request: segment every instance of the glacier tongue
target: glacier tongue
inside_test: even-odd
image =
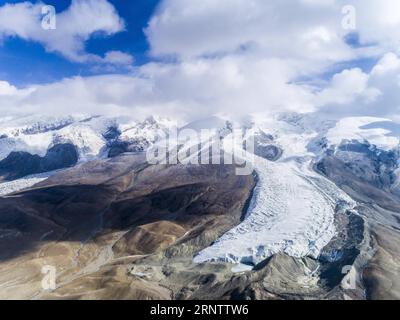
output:
[[[3,196],[16,192],[20,191],[24,189],[32,187],[32,186],[45,180],[54,174],[59,171],[50,171],[52,172],[47,172],[38,174],[30,175],[16,180],[5,182],[0,183],[0,197]]]
[[[253,163],[259,179],[245,219],[240,225],[226,233],[211,246],[200,252],[194,259],[195,264],[210,261],[221,261],[235,263],[257,264],[275,254],[282,252],[294,257],[301,257],[308,256],[317,257],[323,248],[328,244],[335,234],[334,213],[336,203],[341,200],[351,204],[352,200],[333,184],[309,169],[311,161],[304,158],[286,159],[280,162],[271,162],[256,156]]]

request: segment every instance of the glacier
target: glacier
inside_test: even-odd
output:
[[[239,225],[225,234],[212,245],[199,253],[194,259],[195,264],[210,261],[222,261],[236,264],[241,263],[255,265],[275,254],[282,252],[294,257],[299,257],[309,256],[317,258],[322,249],[328,244],[335,234],[334,217],[336,204],[340,201],[345,201],[350,207],[354,205],[352,200],[329,181],[312,172],[309,168],[310,163],[299,163],[292,161],[273,163],[257,157],[254,164],[255,169],[258,175],[258,183],[256,187],[244,221]]]
[[[344,140],[369,141],[383,150],[390,150],[399,146],[400,142],[397,134],[399,126],[387,119],[368,117],[356,117],[337,119],[324,119],[317,116],[284,113],[274,116],[261,115],[250,120],[246,125],[238,124],[242,129],[261,130],[273,139],[273,143],[283,151],[283,156],[274,162],[257,156],[250,158],[259,179],[243,221],[236,227],[226,233],[210,246],[194,257],[196,263],[211,261],[221,261],[254,265],[277,253],[283,252],[294,257],[317,257],[334,236],[336,232],[334,222],[335,208],[337,203],[347,203],[350,209],[355,206],[354,202],[339,188],[312,169],[313,161],[317,160],[325,145],[334,149]],[[0,118],[0,160],[12,151],[23,150],[36,154],[43,155],[50,146],[56,143],[70,142],[77,146],[81,162],[108,156],[105,151],[110,145],[104,134],[111,127],[117,128],[120,133],[119,139],[124,142],[147,141],[154,144],[157,139],[159,129],[164,130],[178,126],[174,121],[152,118],[143,122],[126,117],[107,117],[82,115],[71,117],[38,117],[32,116],[19,119]],[[228,125],[233,120],[223,117],[215,116],[211,118],[188,123],[184,128],[198,130],[216,128],[222,138],[230,129]],[[30,187],[47,178],[46,173],[27,177],[10,182],[0,183],[0,197]],[[237,149],[243,146],[232,146]],[[400,181],[400,170],[397,177]]]
[[[317,173],[312,168],[314,156],[307,151],[307,146],[317,134],[305,133],[299,134],[298,128],[293,132],[287,130],[277,138],[281,146],[286,152],[285,156],[275,162],[253,155],[247,159],[253,166],[258,176],[258,180],[248,209],[244,219],[239,225],[226,233],[210,246],[197,254],[194,258],[194,263],[217,262],[226,262],[234,264],[255,265],[277,253],[284,253],[297,258],[308,256],[317,258],[325,246],[329,243],[336,233],[334,220],[335,210],[338,203],[346,204],[350,210],[356,205],[352,199],[334,184]],[[268,130],[272,128],[279,131],[283,123],[275,124],[269,123]],[[225,146],[230,151],[233,146]],[[239,144],[233,148],[242,148]]]
[[[50,172],[42,173],[39,174],[31,175],[18,179],[11,181],[0,183],[0,197],[29,188],[45,180],[54,174],[59,171],[54,171]]]

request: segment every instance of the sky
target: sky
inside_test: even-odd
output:
[[[46,52],[46,48],[41,44],[34,41],[27,41],[18,37],[10,37],[5,38],[0,48],[0,77],[17,85],[22,86],[34,83],[46,83],[77,75],[87,76],[100,73],[106,71],[91,64],[87,64],[77,63],[66,58],[59,52]],[[103,55],[110,50],[115,50],[127,53],[135,57],[135,64],[142,64],[149,61],[146,53],[149,49],[147,40],[143,31],[147,24],[148,20],[158,3],[158,0],[115,0],[110,2],[114,7],[118,14],[124,21],[125,25],[124,29],[109,36],[98,36],[94,35],[88,39],[85,43],[88,52],[99,55]],[[71,5],[71,0],[46,0],[43,4],[55,6],[56,12],[60,13],[67,9]],[[4,1],[0,0],[0,6],[7,4],[16,4],[24,1]],[[112,72],[120,72],[128,70],[121,69]]]
[[[188,119],[200,118],[217,113],[230,113],[243,118],[249,114],[287,112],[318,112],[337,117],[346,115],[378,116],[399,120],[400,85],[400,2],[395,0],[125,0],[46,0],[44,1],[0,1],[0,113],[7,115],[36,113],[64,115],[74,113],[97,114],[132,114],[142,117],[151,114]],[[42,28],[48,16],[41,11],[48,5],[54,6],[56,14],[54,28]]]

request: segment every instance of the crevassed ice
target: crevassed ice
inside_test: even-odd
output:
[[[49,172],[32,175],[27,176],[22,178],[7,182],[1,183],[0,184],[0,196],[4,196],[33,186],[34,185],[45,180],[58,171],[51,171],[53,172]]]
[[[317,257],[323,248],[328,244],[335,234],[334,213],[336,203],[341,200],[354,205],[352,200],[333,184],[309,169],[310,161],[303,162],[287,159],[276,163],[268,161],[259,157],[254,157],[254,166],[259,178],[245,220],[239,225],[225,234],[211,246],[200,252],[194,259],[195,264],[210,261],[221,261],[235,263],[257,264],[276,253],[283,252],[294,257],[301,257],[308,256]]]

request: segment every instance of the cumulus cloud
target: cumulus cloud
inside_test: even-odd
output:
[[[45,85],[34,85],[22,90],[4,85],[3,92],[9,92],[6,98],[0,94],[0,109],[5,112],[14,108],[31,112],[47,112],[60,113],[83,112],[94,114],[105,113],[113,114],[126,113],[142,116],[155,113],[189,120],[220,112],[232,113],[239,116],[258,112],[271,113],[287,111],[306,112],[328,112],[336,114],[395,116],[399,113],[400,99],[399,89],[400,61],[396,46],[400,39],[400,33],[395,30],[400,22],[396,13],[389,15],[390,19],[385,19],[386,13],[397,8],[397,1],[381,0],[379,9],[375,4],[375,0],[356,1],[332,0],[282,0],[276,1],[254,0],[164,0],[149,22],[146,32],[151,48],[151,54],[159,62],[151,62],[131,69],[131,73],[123,75],[104,75],[89,77],[76,77]],[[100,25],[72,27],[66,34],[71,35],[82,32],[83,36],[78,36],[78,45],[57,46],[57,39],[40,40],[49,50],[69,52],[81,59],[88,59],[88,54],[83,51],[84,41],[96,29],[108,33],[118,32],[123,26],[119,17],[111,14],[109,20]],[[345,30],[342,25],[342,7],[351,4],[356,6],[356,30]],[[110,51],[103,57],[93,58],[115,65],[133,64],[132,57],[122,52]],[[373,58],[378,61],[371,71],[357,67],[360,58]],[[355,67],[347,67],[328,78],[320,76],[345,62],[351,62]],[[350,32],[357,33],[358,42],[350,45],[347,36]],[[21,37],[33,37],[23,33],[29,28],[23,25],[20,30],[14,32]],[[114,12],[112,8],[105,3],[103,11]],[[164,57],[175,56],[174,63]],[[390,35],[383,30],[394,30]],[[75,36],[70,36],[70,40],[75,43]],[[319,80],[306,82],[299,79]],[[76,19],[72,13],[69,19]]]
[[[14,104],[29,112],[58,113],[85,112],[94,114],[107,113],[159,114],[172,116],[184,119],[190,119],[204,117],[217,112],[226,112],[240,114],[262,110],[267,111],[298,110],[313,111],[312,96],[307,87],[288,83],[288,77],[291,71],[286,66],[284,62],[273,59],[267,59],[261,62],[257,60],[252,64],[242,57],[225,57],[224,59],[213,60],[205,59],[176,64],[151,63],[135,70],[131,75],[110,75],[87,77],[75,77],[51,84],[35,86],[33,91],[27,96],[15,98]],[[3,113],[10,109],[8,103],[4,107]]]
[[[189,2],[184,0],[164,0],[150,21],[147,31],[153,55],[176,55],[182,57],[208,55],[231,52],[245,48],[249,48],[262,50],[263,55],[284,55],[288,57],[309,57],[316,62],[321,59],[332,61],[342,60],[366,54],[371,51],[350,49],[345,40],[345,35],[352,31],[359,32],[361,45],[375,46],[379,50],[397,48],[400,38],[400,3],[396,0],[366,0],[362,2],[355,0],[287,0],[275,1],[253,0],[194,0]],[[342,27],[346,12],[342,10],[349,6],[355,9],[355,31]]]
[[[327,86],[321,91],[316,93],[314,103],[318,110],[338,116],[349,115],[378,116],[400,120],[399,116],[400,112],[400,60],[399,56],[393,53],[387,53],[377,62],[370,72],[366,73],[357,68],[345,70],[335,75]]]
[[[260,52],[264,57],[279,57],[311,59],[316,63],[323,60],[332,61],[354,58],[354,53],[346,44],[341,37],[346,33],[341,27],[341,15],[340,6],[333,1],[305,0],[284,0],[278,1],[250,0],[194,0],[189,2],[184,0],[165,0],[151,20],[146,31],[151,45],[153,55],[175,55],[182,58],[231,53],[243,50],[251,50]]]
[[[125,29],[124,21],[119,16],[114,7],[107,0],[72,0],[71,5],[64,11],[57,14],[56,19],[56,30],[47,30],[42,27],[42,20],[43,16],[42,11],[44,4],[40,2],[34,4],[30,2],[25,2],[13,4],[6,4],[0,7],[0,40],[10,37],[18,37],[28,41],[40,42],[48,52],[55,52],[62,55],[71,61],[83,63],[85,62],[108,63],[113,62],[129,64],[132,63],[132,57],[129,58],[127,54],[115,51],[109,52],[103,57],[85,52],[85,42],[95,33],[99,33],[105,36],[110,36]]]
[[[7,83],[0,83],[0,92],[7,94],[0,96],[0,111],[4,114],[17,110],[27,112],[60,114],[77,113],[104,114],[129,114],[142,117],[152,114],[175,117],[183,121],[203,117],[220,112],[230,113],[239,117],[251,113],[272,113],[285,111],[304,112],[322,111],[337,115],[371,115],[395,118],[400,112],[400,58],[392,53],[388,53],[367,73],[358,68],[346,69],[334,75],[322,89],[288,82],[291,72],[284,61],[269,59],[249,63],[245,57],[226,57],[221,60],[199,59],[189,62],[174,64],[151,63],[135,70],[134,74],[68,78],[56,83],[31,87],[23,90],[19,90]]]
[[[372,0],[366,0],[361,2],[356,0],[352,0],[351,3],[355,6],[357,15],[357,28],[359,31],[361,43],[366,44],[373,44],[380,47],[381,51],[393,50],[397,51],[400,39],[400,2],[396,0],[382,0],[378,1]]]
[[[120,51],[110,51],[105,54],[104,61],[107,63],[119,65],[129,65],[133,64],[133,58],[130,54],[124,53]]]
[[[4,81],[0,81],[0,96],[5,96],[14,95],[17,93],[17,89],[16,87],[9,84],[8,82]]]
[[[342,70],[342,72],[335,74],[330,82],[329,86],[316,95],[316,105],[323,106],[334,104],[339,105],[348,105],[359,99],[364,99],[367,103],[376,99],[381,93],[378,89],[368,87],[369,79],[369,75],[357,68]]]
[[[389,115],[398,119],[400,114],[400,59],[398,55],[393,53],[386,53],[380,60],[371,71],[369,81],[369,86],[378,89],[381,93],[371,108],[374,112],[384,115]]]

